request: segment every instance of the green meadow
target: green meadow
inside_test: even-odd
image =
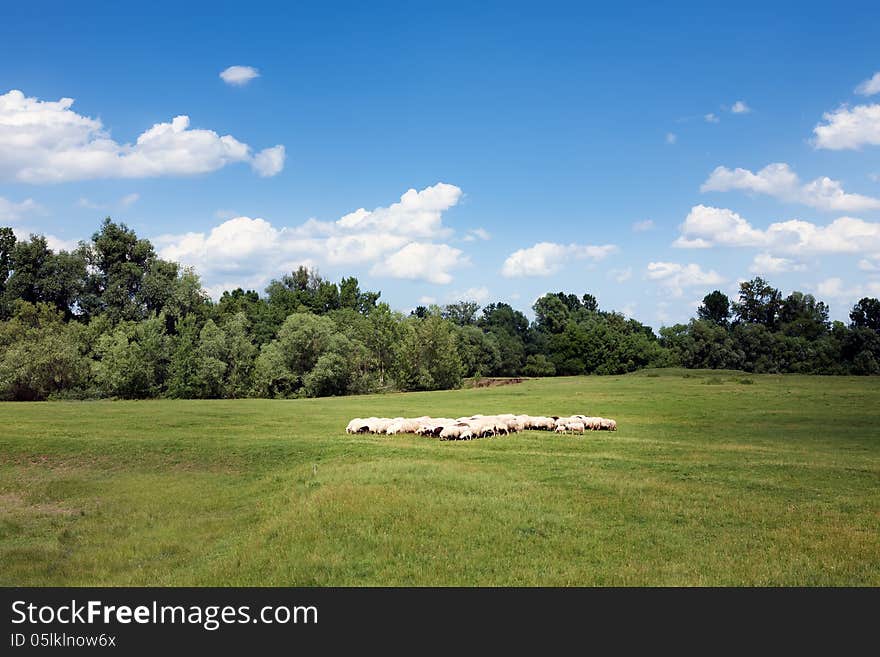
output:
[[[534,379],[515,385],[436,392],[293,400],[0,403],[0,585],[224,585],[323,586],[356,585],[880,585],[880,378],[755,375],[729,371],[654,370],[623,376]],[[498,412],[600,415],[617,419],[621,430],[574,436],[531,431],[494,439],[448,442],[414,436],[345,435],[346,422],[354,416],[454,416]]]

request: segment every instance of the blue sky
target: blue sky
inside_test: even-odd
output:
[[[841,320],[862,295],[880,296],[880,80],[880,9],[876,1],[828,4],[741,2],[734,5],[629,3],[599,8],[583,3],[380,3],[317,3],[290,8],[286,3],[69,3],[32,2],[5,9],[0,28],[0,224],[50,235],[58,246],[88,237],[107,214],[152,239],[163,255],[196,266],[211,293],[236,285],[258,288],[300,263],[312,264],[331,280],[352,273],[402,311],[424,301],[503,300],[526,311],[544,291],[592,292],[603,308],[620,310],[656,327],[688,319],[702,295],[717,287],[733,295],[737,282],[760,273],[786,292],[797,289],[818,294]],[[219,74],[231,66],[252,67],[259,75],[230,85]]]

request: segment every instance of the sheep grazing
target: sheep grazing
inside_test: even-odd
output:
[[[411,419],[401,418],[391,424],[387,427],[385,432],[387,435],[391,435],[403,433],[416,433],[422,423],[423,419]]]
[[[469,439],[473,437],[471,429],[468,425],[461,423],[456,423],[445,427],[440,431],[439,438],[442,440],[450,440]]]
[[[358,433],[362,433],[361,429],[366,426],[365,421],[361,418],[353,418],[348,424],[346,428],[346,433],[351,434]]]
[[[439,438],[445,440],[457,440],[508,435],[520,431],[531,430],[552,431],[562,434],[569,432],[583,434],[587,430],[617,431],[617,424],[615,420],[606,418],[576,414],[568,416],[535,416],[506,414],[488,415],[476,414],[455,419],[424,416],[413,418],[396,417],[392,418],[353,418],[347,425],[345,431],[349,434],[369,433],[389,435],[408,433]]]
[[[600,418],[601,422],[600,423],[600,429],[602,430],[617,431],[617,424],[615,420],[611,419],[604,418]]]

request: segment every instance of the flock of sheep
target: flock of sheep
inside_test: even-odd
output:
[[[617,430],[617,422],[612,419],[579,415],[573,415],[566,417],[502,414],[488,416],[478,415],[456,418],[433,418],[426,416],[415,418],[356,418],[347,423],[346,432],[350,434],[364,433],[385,434],[390,435],[408,433],[434,437],[444,440],[461,440],[502,435],[525,430],[538,430],[553,431],[557,433],[583,433],[587,430]]]

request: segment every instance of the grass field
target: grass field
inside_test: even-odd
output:
[[[78,402],[0,404],[0,585],[880,585],[880,378],[833,378],[664,370],[624,376],[545,379],[494,388],[310,400]],[[576,437],[529,432],[502,438],[447,443],[413,436],[347,436],[343,430],[350,416],[456,415],[510,411],[537,414],[587,413],[617,418],[621,430]]]

